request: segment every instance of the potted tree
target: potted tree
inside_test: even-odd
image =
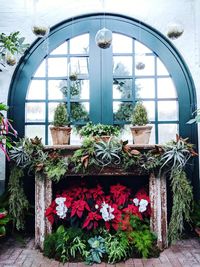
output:
[[[51,136],[52,134],[53,145],[65,145],[70,143],[70,139],[71,127],[69,126],[69,122],[67,110],[66,106],[64,103],[60,103],[56,108],[55,110],[53,124],[54,125],[50,126]]]
[[[131,121],[132,125],[130,128],[132,133],[133,139],[133,143],[136,144],[148,144],[149,142],[150,135],[151,133],[152,125],[147,125],[149,121],[147,111],[145,107],[142,103],[143,102],[137,102],[133,110],[132,119]]]

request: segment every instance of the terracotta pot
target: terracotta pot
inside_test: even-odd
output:
[[[149,142],[152,126],[150,125],[147,125],[143,126],[134,126],[130,127],[132,133],[133,139],[133,144],[148,144]]]
[[[63,127],[59,127],[51,126],[50,129],[52,137],[53,145],[68,145],[70,142],[70,138],[71,130],[72,128],[67,126]]]

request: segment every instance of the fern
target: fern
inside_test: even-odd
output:
[[[73,258],[75,258],[78,252],[81,256],[85,256],[86,246],[85,242],[81,238],[77,236],[78,237],[75,237],[71,243],[70,254]]]
[[[10,194],[9,199],[9,213],[12,218],[14,226],[15,226],[17,230],[23,230],[25,225],[25,216],[29,208],[29,203],[25,195],[23,188],[23,184],[21,180],[24,174],[22,170],[15,166],[11,169],[8,188]]]

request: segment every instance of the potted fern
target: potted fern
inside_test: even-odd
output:
[[[70,143],[70,139],[71,127],[69,126],[69,122],[67,110],[65,103],[60,103],[56,108],[55,110],[53,124],[54,125],[50,126],[51,136],[52,134],[53,145],[65,145]]]
[[[132,118],[131,121],[132,125],[130,128],[132,133],[133,139],[133,143],[136,144],[148,144],[149,142],[152,126],[153,125],[147,125],[149,121],[148,118],[147,110],[146,109],[142,102],[137,102],[133,110]]]

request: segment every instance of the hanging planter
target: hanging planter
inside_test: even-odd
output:
[[[136,65],[136,69],[139,70],[143,70],[145,68],[145,64],[142,62],[137,62]]]
[[[6,55],[6,64],[10,66],[14,66],[16,63],[17,62],[16,58],[13,54],[9,53]]]
[[[167,36],[171,39],[176,39],[178,38],[183,34],[184,30],[182,25],[178,23],[173,23],[168,25]]]
[[[112,33],[108,28],[107,30],[104,26],[104,28],[100,29],[97,33],[95,37],[96,44],[101,48],[104,49],[106,49],[110,47],[112,43]]]
[[[48,35],[49,33],[49,27],[45,26],[35,25],[32,27],[32,32],[38,37],[44,37]]]

